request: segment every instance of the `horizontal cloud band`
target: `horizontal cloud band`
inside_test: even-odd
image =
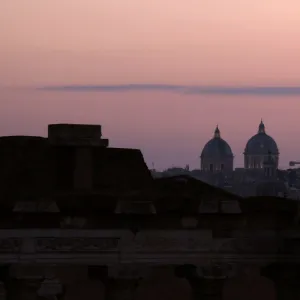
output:
[[[242,86],[233,86],[229,87],[223,86],[195,86],[175,85],[153,84],[127,84],[123,85],[78,85],[56,86],[49,86],[39,87],[38,90],[55,91],[87,92],[116,92],[139,91],[165,91],[186,94],[223,95],[247,95],[270,96],[300,96],[300,86],[252,86],[248,87]]]

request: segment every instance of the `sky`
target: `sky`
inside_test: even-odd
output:
[[[204,145],[212,137],[214,129],[218,123],[223,138],[231,145],[235,158],[235,166],[240,167],[243,161],[243,150],[248,139],[256,133],[261,117],[265,123],[267,132],[276,140],[280,151],[280,166],[286,168],[290,160],[300,160],[299,122],[300,94],[300,33],[300,0],[187,0],[122,0],[0,0],[0,135],[47,135],[47,124],[61,122],[102,124],[104,136],[110,139],[111,146],[141,148],[148,165],[161,169],[171,166],[184,166],[189,163],[192,168],[199,168],[199,156]]]

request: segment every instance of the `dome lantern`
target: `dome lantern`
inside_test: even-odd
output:
[[[221,138],[220,131],[218,127],[218,125],[217,125],[215,130],[214,133],[214,138]]]
[[[261,121],[259,125],[258,133],[265,133],[265,126],[262,119],[261,120]]]

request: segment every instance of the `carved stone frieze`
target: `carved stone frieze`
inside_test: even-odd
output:
[[[181,251],[192,251],[207,252],[212,250],[213,244],[213,240],[209,238],[193,237],[186,236],[178,237],[156,236],[154,235],[145,235],[141,236],[134,240],[134,246],[136,251],[170,251],[174,252]]]
[[[117,250],[118,246],[119,238],[36,238],[36,248],[37,252],[92,252],[113,251]]]
[[[40,202],[28,201],[22,201],[16,202],[16,203],[13,209],[14,212],[47,212],[56,213],[60,211],[55,201],[51,201],[42,199],[41,200]]]
[[[215,252],[228,253],[251,253],[255,254],[266,253],[274,254],[279,252],[280,242],[275,238],[268,238],[264,237],[262,238],[237,238],[227,239],[220,243]]]
[[[85,236],[83,234],[78,237],[78,232],[75,234],[71,232],[69,238],[67,234],[54,233],[57,237],[46,237],[41,232],[31,235],[26,232],[5,232],[0,239],[0,254],[5,254],[22,253],[27,254],[55,252],[60,253],[99,253],[104,252],[119,251],[123,253],[162,253],[169,252],[176,253],[195,252],[193,253],[230,254],[296,254],[300,254],[300,243],[298,239],[287,239],[277,236],[253,236],[229,238],[221,238],[213,237],[211,230],[206,230],[150,231],[140,231],[134,236],[124,236],[120,235],[116,236],[107,235],[98,237],[97,231]],[[22,233],[23,238],[19,237]]]
[[[1,238],[0,241],[0,253],[17,253],[20,251],[22,243],[22,240],[18,238]]]

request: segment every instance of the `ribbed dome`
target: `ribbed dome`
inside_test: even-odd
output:
[[[245,154],[252,155],[267,155],[270,153],[275,154],[279,154],[279,151],[276,143],[272,137],[266,134],[265,129],[265,127],[262,121],[260,122],[258,133],[250,138],[246,145],[245,150]]]
[[[206,143],[206,144],[203,149],[201,154],[201,158],[206,157],[229,157],[227,156],[233,157],[233,154],[231,148],[227,142],[221,138],[220,133],[218,126],[217,126],[215,130],[214,137]]]

